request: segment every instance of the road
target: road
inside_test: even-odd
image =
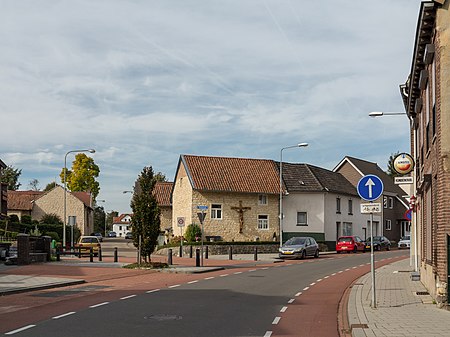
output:
[[[89,292],[84,296],[53,303],[53,308],[48,309],[47,318],[39,317],[35,321],[28,319],[25,326],[16,325],[15,330],[8,330],[9,334],[20,336],[62,336],[68,337],[91,336],[101,337],[126,336],[218,336],[338,336],[337,319],[337,306],[344,290],[357,277],[369,271],[370,254],[327,255],[319,258],[262,265],[251,268],[238,267],[201,275],[166,275],[165,280],[159,286],[148,281],[141,280],[139,286],[123,286],[123,290],[106,291]],[[406,253],[402,251],[376,252],[376,261],[395,258]],[[52,291],[46,291],[47,296],[51,296]],[[56,298],[58,290],[53,290]]]

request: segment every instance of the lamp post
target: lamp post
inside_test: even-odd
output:
[[[64,208],[63,235],[63,249],[67,248],[66,247],[66,235],[67,215],[66,217],[67,209],[67,184],[66,180],[67,162],[67,158],[68,154],[73,153],[79,153],[84,152],[95,153],[95,149],[82,149],[80,150],[73,150],[69,151],[65,154],[64,161],[64,174],[63,178],[64,188]]]
[[[283,150],[292,148],[301,147],[307,147],[309,143],[299,143],[299,144],[291,146],[281,148],[280,153],[280,162],[279,183],[279,189],[280,187],[279,194],[279,208],[280,228],[280,247],[282,246],[283,238],[282,239],[283,233],[283,211],[282,200],[283,194],[282,181],[282,172],[283,154]]]
[[[106,239],[107,235],[107,223],[106,219],[107,221],[107,216],[106,207],[104,208],[104,212],[105,216],[104,214],[105,219],[104,224],[104,236]],[[105,207],[106,205],[106,200],[97,200],[95,201],[105,203]]]

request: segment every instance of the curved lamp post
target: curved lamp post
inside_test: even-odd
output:
[[[299,143],[299,144],[291,146],[281,148],[280,153],[280,163],[279,184],[279,189],[280,187],[279,194],[279,208],[280,228],[280,247],[282,246],[283,240],[282,235],[283,237],[283,213],[282,198],[283,194],[282,181],[282,172],[283,154],[283,150],[292,148],[303,147],[307,147],[309,143]]]
[[[65,154],[64,161],[64,175],[63,179],[64,187],[64,211],[63,232],[63,249],[67,248],[66,247],[66,232],[67,218],[66,214],[67,210],[67,195],[66,197],[67,191],[67,184],[66,179],[67,163],[66,165],[67,159],[67,155],[71,153],[79,153],[84,152],[95,153],[95,149],[82,149],[80,150],[73,150],[69,151]]]

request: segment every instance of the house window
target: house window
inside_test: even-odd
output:
[[[387,219],[385,221],[385,230],[391,230],[392,228],[391,224],[391,220]]]
[[[265,230],[269,229],[268,215],[258,215],[258,229],[263,230]]]
[[[344,222],[343,225],[343,236],[349,236],[353,235],[352,228],[352,223],[346,222]]]
[[[122,226],[119,226],[119,230],[122,231]]]
[[[297,226],[307,226],[307,212],[297,212]]]
[[[353,214],[353,203],[351,199],[349,199],[348,202],[348,214],[351,215]]]
[[[387,198],[385,195],[383,198],[383,208],[387,209],[386,208],[388,207],[387,202]]]
[[[338,198],[336,198],[336,213],[340,214],[341,212],[341,200],[338,196]]]
[[[258,197],[258,204],[261,205],[266,205],[268,204],[267,195],[263,194],[260,194]]]
[[[222,219],[222,205],[220,204],[212,204],[211,207],[211,219]]]
[[[391,197],[389,197],[389,208],[392,209],[393,209],[394,203],[394,199]]]

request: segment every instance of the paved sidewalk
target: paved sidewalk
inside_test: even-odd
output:
[[[349,324],[352,329],[352,337],[372,337],[377,336],[402,337],[406,336],[411,337],[437,337],[450,336],[450,312],[444,309],[437,308],[430,295],[417,295],[416,292],[426,292],[425,288],[420,281],[411,281],[411,269],[408,258],[380,268],[376,270],[376,289],[377,309],[372,309],[370,305],[372,295],[371,290],[371,273],[366,274],[354,283],[348,301],[348,316]]]

